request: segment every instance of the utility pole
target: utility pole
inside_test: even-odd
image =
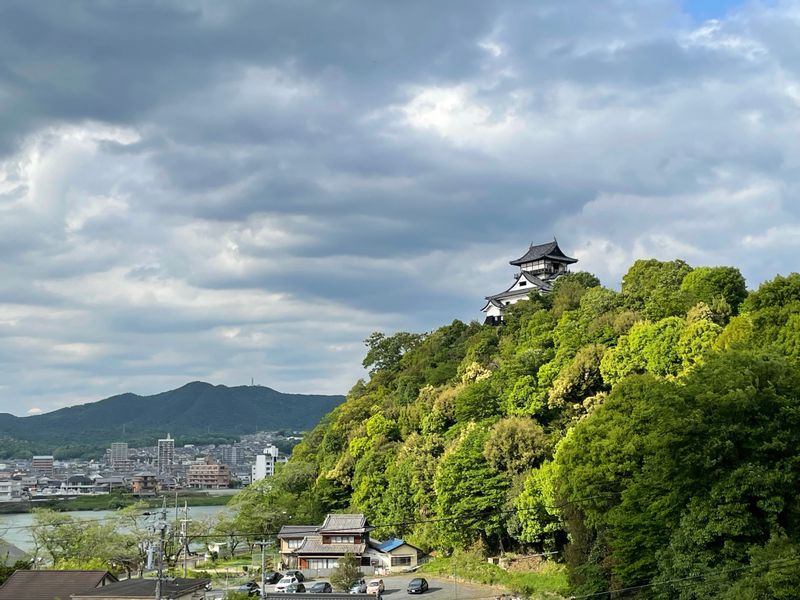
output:
[[[159,513],[159,519],[155,527],[159,530],[159,550],[157,576],[155,592],[155,600],[162,600],[162,588],[163,572],[165,548],[165,540],[167,531],[166,502],[166,498],[165,498],[160,512]]]
[[[264,599],[265,597],[265,549],[266,541],[262,540],[260,543],[261,549],[261,575],[260,598]]]
[[[185,507],[182,509],[183,517],[180,521],[181,527],[180,536],[181,534],[181,546],[183,554],[183,577],[186,578],[188,570],[187,561],[189,549],[187,526],[191,521],[188,517],[188,501],[185,500]]]

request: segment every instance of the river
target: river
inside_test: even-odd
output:
[[[20,513],[18,514],[0,514],[0,538],[26,551],[33,550],[33,543],[31,535],[31,527],[33,523],[33,515],[29,513]],[[116,511],[106,510],[102,511],[67,511],[60,514],[73,516],[77,519],[98,520],[112,519]],[[231,510],[227,507],[223,506],[205,506],[189,507],[189,518],[195,520],[214,516],[221,511]],[[174,507],[168,510],[168,519],[172,520],[176,517]],[[159,509],[148,509],[153,512]]]

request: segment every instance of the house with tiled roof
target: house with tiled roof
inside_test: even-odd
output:
[[[320,575],[326,574],[338,564],[338,560],[347,554],[353,554],[358,558],[362,567],[369,567],[378,572],[388,572],[394,570],[405,570],[417,565],[420,550],[400,540],[382,542],[370,538],[371,527],[363,514],[328,514],[320,526],[294,525],[283,526],[278,535],[281,559],[284,568],[297,569]]]
[[[59,571],[37,570],[17,570],[10,576],[0,588],[0,600],[40,600],[69,599],[72,594],[84,592],[108,585],[117,581],[115,577],[107,571],[97,570],[65,570]]]
[[[538,293],[546,293],[552,291],[554,281],[569,271],[569,265],[576,263],[577,259],[568,256],[562,252],[554,238],[552,242],[535,245],[531,244],[527,252],[517,259],[509,262],[520,269],[513,277],[513,284],[502,292],[486,297],[486,303],[481,310],[486,314],[485,324],[498,324],[502,322],[503,314],[507,307],[521,300],[528,299],[531,292]]]
[[[156,592],[157,581],[153,578],[139,578],[120,581],[103,587],[85,591],[81,593],[72,594],[71,600],[148,600],[158,597],[171,600],[201,600],[207,597],[206,589],[211,580],[207,579],[177,578],[165,578],[161,581],[158,596]]]

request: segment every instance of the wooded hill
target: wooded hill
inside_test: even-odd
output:
[[[264,386],[245,386],[229,387],[201,382],[192,382],[177,389],[149,396],[126,393],[95,402],[65,408],[37,416],[19,417],[0,413],[0,455],[19,456],[33,452],[44,453],[58,451],[63,457],[102,451],[111,441],[127,441],[135,445],[155,445],[155,440],[169,433],[185,443],[193,440],[233,439],[238,435],[265,430],[307,430],[313,428],[323,416],[344,400],[343,396],[286,394]]]
[[[428,334],[372,335],[364,364],[372,371],[369,382],[359,381],[336,409],[297,447],[287,468],[269,489],[259,490],[259,503],[287,507],[296,522],[315,522],[325,510],[364,511],[380,537],[398,535],[428,550],[472,549],[492,555],[502,550],[553,551],[567,564],[573,594],[634,588],[614,598],[791,598],[800,587],[800,371],[800,274],[777,277],[749,294],[739,270],[729,267],[693,268],[683,262],[636,261],[622,280],[621,293],[600,287],[595,277],[579,272],[559,279],[552,293],[510,306],[500,327],[454,322]],[[241,519],[256,496],[243,494]]]

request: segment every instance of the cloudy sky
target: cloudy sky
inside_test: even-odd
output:
[[[558,238],[564,250],[613,288],[636,257],[683,258],[694,265],[739,265],[752,288],[775,274],[792,272],[800,239],[800,3],[655,0],[250,1],[23,2],[0,3],[0,410],[24,415],[129,391],[152,394],[197,379],[232,385],[255,382],[286,391],[344,393],[362,373],[363,339],[372,331],[429,330],[455,319],[479,319],[483,296],[505,289],[513,270],[506,262],[522,254],[529,243]]]

